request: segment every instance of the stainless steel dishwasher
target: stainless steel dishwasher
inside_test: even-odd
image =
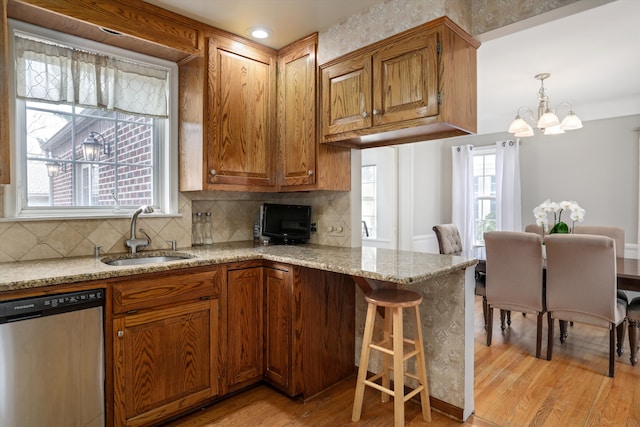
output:
[[[0,427],[44,427],[105,426],[104,404],[104,343],[103,320],[104,290],[98,289],[0,302]]]

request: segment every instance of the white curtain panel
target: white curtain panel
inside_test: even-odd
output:
[[[522,231],[521,198],[520,168],[519,155],[519,140],[515,141],[510,140],[496,142],[496,226],[497,230],[508,231]]]
[[[463,250],[467,251],[473,249],[475,230],[474,215],[473,168],[473,145],[468,144],[466,145],[452,147],[452,223],[458,227],[462,243]]]

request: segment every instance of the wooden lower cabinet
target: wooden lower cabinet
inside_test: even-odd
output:
[[[350,276],[272,262],[249,262],[232,264],[228,267],[226,305],[227,352],[226,383],[223,393],[234,391],[263,379],[290,396],[300,396],[306,400],[354,373],[355,341],[355,286]]]
[[[289,265],[274,264],[264,268],[265,298],[265,380],[291,396],[300,396],[304,399],[310,398],[354,373],[355,341],[355,286],[351,277],[346,275]]]
[[[110,374],[108,382],[113,384],[113,394],[108,399],[108,425],[119,426],[154,425],[261,381],[265,381],[289,395],[308,399],[354,373],[355,337],[355,284],[350,276],[262,260],[258,260],[120,278],[108,281],[107,328]]]
[[[276,265],[269,267],[264,267],[263,272],[265,296],[265,341],[264,350],[265,360],[264,375],[266,381],[293,397],[302,391],[300,366],[301,341],[296,333],[296,328],[300,323],[300,286],[293,287],[292,275],[286,266]]]
[[[218,362],[218,351],[219,275],[216,269],[205,272],[185,272],[157,275],[147,275],[114,283],[112,289],[112,329],[114,403],[113,426],[134,426],[154,424],[219,395]]]
[[[355,298],[356,286],[351,276],[337,273],[295,266],[293,270],[293,286],[301,288],[298,308],[301,319],[294,332],[294,337],[302,339],[300,360],[302,365],[302,396],[306,401],[331,386],[355,373]]]
[[[223,318],[226,318],[226,364],[224,376],[224,393],[231,392],[262,380],[263,374],[263,296],[262,268],[251,263],[237,263],[229,266],[227,272],[226,301],[226,317],[223,313]]]

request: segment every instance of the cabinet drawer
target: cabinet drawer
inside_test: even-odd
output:
[[[204,298],[215,298],[219,296],[220,287],[219,280],[221,275],[218,268],[207,271],[187,272],[170,272],[166,273],[140,276],[123,281],[119,281],[112,285],[113,313],[117,314],[129,311],[171,304],[182,301]]]

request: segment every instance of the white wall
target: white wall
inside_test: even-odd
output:
[[[379,147],[377,148],[365,149],[361,151],[362,165],[375,165],[377,169],[376,198],[377,206],[377,221],[376,238],[362,238],[362,246],[372,246],[393,249],[397,249],[398,233],[398,174],[397,157],[398,147]]]
[[[522,139],[520,152],[522,195],[522,224],[533,223],[532,209],[548,197],[556,201],[572,199],[587,211],[584,224],[621,226],[625,228],[627,245],[634,247],[638,241],[638,133],[632,129],[640,126],[640,115],[629,116],[585,122],[582,129],[555,136],[536,136]],[[469,143],[478,146],[491,144],[512,137],[506,132],[469,136],[404,145],[400,149],[399,210],[410,209],[413,216],[412,227],[400,227],[400,248],[437,252],[437,242],[431,228],[434,224],[451,222],[451,146]]]

